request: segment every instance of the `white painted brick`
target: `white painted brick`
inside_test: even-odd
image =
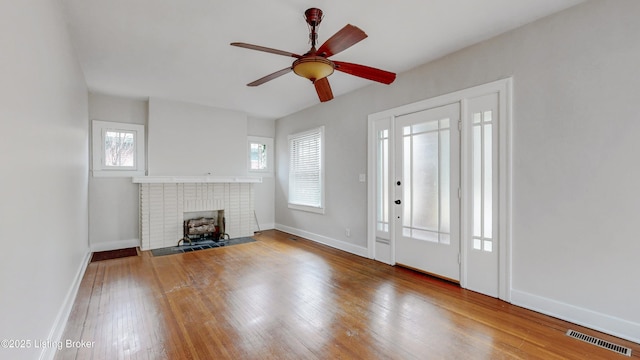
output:
[[[254,184],[220,183],[211,184],[197,183],[173,184],[145,184],[140,184],[139,194],[140,198],[140,233],[143,250],[170,246],[174,246],[182,235],[183,212],[196,211],[213,211],[223,209],[227,227],[226,232],[232,237],[251,236],[255,228],[254,213]]]

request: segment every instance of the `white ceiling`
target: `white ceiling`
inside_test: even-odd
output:
[[[246,87],[247,83],[291,65],[293,58],[229,46],[232,41],[244,42],[302,54],[309,50],[308,29],[302,14],[307,8],[317,7],[323,10],[324,17],[319,30],[319,45],[348,23],[358,26],[368,34],[368,38],[331,58],[337,60],[362,64],[400,73],[465,47],[579,3],[584,0],[353,0],[347,1],[257,0],[63,0],[73,41],[90,91],[139,98],[156,97],[202,104],[241,111],[258,118],[278,118],[319,103],[313,85],[307,80],[290,73],[257,87]],[[365,86],[387,86],[337,72],[329,78],[335,97]]]

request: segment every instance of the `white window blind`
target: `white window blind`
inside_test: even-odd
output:
[[[324,126],[301,133],[295,134],[289,136],[289,152],[290,156],[289,169],[289,207],[297,209],[323,213],[324,211],[323,147],[324,135]]]

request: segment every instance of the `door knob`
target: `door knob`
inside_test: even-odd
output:
[[[399,204],[397,205],[401,204],[401,200],[395,200],[395,204]]]

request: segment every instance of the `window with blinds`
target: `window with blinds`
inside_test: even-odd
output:
[[[289,208],[320,213],[324,213],[324,182],[323,159],[324,127],[320,127],[305,132],[289,135],[289,154],[290,158],[289,163]]]

